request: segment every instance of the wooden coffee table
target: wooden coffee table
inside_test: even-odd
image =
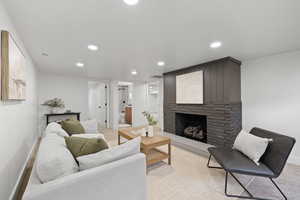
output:
[[[137,137],[141,136],[141,152],[145,154],[146,158],[147,166],[151,165],[164,160],[168,158],[168,164],[171,165],[171,142],[170,138],[163,136],[156,135],[151,137],[147,137],[143,136],[137,132],[142,129],[146,127],[147,126],[140,126],[142,127],[131,128],[127,128],[119,129],[118,132],[118,143],[120,146],[121,142],[121,137],[126,138],[124,139],[130,140]],[[168,152],[165,152],[157,148],[158,147],[162,146],[164,145],[168,145]]]

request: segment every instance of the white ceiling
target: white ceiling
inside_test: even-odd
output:
[[[141,0],[137,6],[130,7],[121,0],[53,0],[49,1],[41,0],[2,0],[14,22],[26,46],[37,65],[42,70],[62,74],[129,81],[134,79],[141,80],[147,79],[153,75],[159,75],[163,72],[196,64],[206,61],[227,56],[231,56],[243,61],[277,53],[300,49],[300,0]],[[209,43],[215,40],[222,40],[223,46],[218,49],[209,49]],[[87,45],[91,43],[96,44],[101,48],[98,52],[87,51]],[[81,69],[74,66],[77,61],[85,62],[85,67]],[[166,67],[159,67],[155,64],[160,60],[166,61]],[[130,73],[132,69],[137,69],[138,75],[134,77]],[[41,56],[43,52],[48,53],[49,57]]]

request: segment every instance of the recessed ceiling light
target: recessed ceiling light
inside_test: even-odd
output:
[[[210,48],[218,48],[222,46],[222,43],[219,41],[215,41],[210,44]]]
[[[158,64],[157,65],[161,67],[165,66],[166,63],[164,61],[160,61],[156,63]]]
[[[88,49],[92,51],[97,51],[99,49],[97,45],[90,44],[89,46],[88,44]]]
[[[84,67],[84,63],[80,62],[78,62],[77,61],[76,66],[81,68]]]
[[[138,4],[139,0],[123,0],[126,4],[131,6],[134,5]]]
[[[137,75],[137,71],[136,70],[132,70],[134,71],[131,71],[132,76],[133,75]]]

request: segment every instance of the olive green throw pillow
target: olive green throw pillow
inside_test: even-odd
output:
[[[85,130],[79,121],[75,119],[69,119],[61,121],[61,125],[64,130],[70,135],[75,134],[81,134],[85,133]]]
[[[76,158],[80,156],[91,154],[98,152],[105,149],[108,149],[108,145],[107,144],[103,139],[99,138],[90,138],[70,137],[65,137],[65,140],[67,147],[74,157]]]

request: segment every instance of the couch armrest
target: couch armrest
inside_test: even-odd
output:
[[[61,178],[41,185],[25,192],[23,200],[65,200],[69,199],[76,200],[93,200],[97,199],[110,200],[146,200],[146,168],[145,155],[140,153],[96,168],[86,170]]]

